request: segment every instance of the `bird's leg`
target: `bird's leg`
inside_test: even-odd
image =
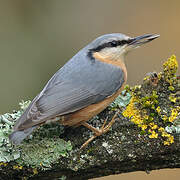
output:
[[[84,148],[86,146],[93,140],[98,136],[100,136],[100,132],[101,134],[102,132],[101,133],[100,130],[92,126],[85,122],[83,122],[82,125],[83,125],[95,133],[97,135],[94,135],[90,138],[81,146],[80,150]],[[107,118],[106,118],[101,128],[102,129],[103,129],[107,121]]]
[[[80,148],[81,151],[84,147],[85,147],[93,140],[98,136],[93,135],[93,136],[86,141]]]
[[[83,122],[80,124],[86,127],[95,133],[94,134],[91,138],[90,138],[81,146],[80,150],[84,148],[86,146],[93,140],[98,136],[99,136],[107,132],[111,127],[114,123],[115,121],[116,115],[117,117],[118,112],[115,112],[117,113],[113,116],[112,120],[108,123],[109,124],[105,126],[105,125],[107,121],[107,117],[105,120],[101,128],[99,129],[96,128],[92,126],[86,122]]]

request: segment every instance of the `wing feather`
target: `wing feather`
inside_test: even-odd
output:
[[[66,65],[55,74],[47,84],[40,94],[35,98],[29,106],[24,113],[19,119],[15,126],[15,130],[19,130],[26,129],[35,125],[40,124],[49,119],[58,115],[62,115],[74,112],[90,105],[101,101],[114,93],[121,87],[124,82],[124,75],[123,71],[119,68],[115,66],[98,61],[94,62],[95,63],[82,61],[80,66],[74,66],[78,68],[73,68],[73,62],[69,61],[70,65],[68,64]]]

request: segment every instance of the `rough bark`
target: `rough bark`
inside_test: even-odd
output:
[[[69,157],[61,157],[57,163],[47,170],[42,170],[38,169],[38,174],[30,178],[32,179],[57,179],[63,176],[70,180],[83,180],[91,178],[136,171],[144,171],[148,172],[152,170],[158,169],[169,168],[180,168],[180,141],[178,136],[174,144],[168,146],[164,146],[161,138],[157,139],[149,139],[148,136],[140,135],[139,130],[135,125],[127,123],[122,122],[122,120],[118,118],[111,131],[108,132],[108,133],[97,138],[91,143],[83,151],[79,152],[78,150],[82,143],[86,141],[88,137],[87,129],[81,127],[74,129],[67,128],[63,137],[71,141],[73,146],[73,150]],[[33,174],[31,168],[25,167],[24,166],[22,170],[12,169],[10,164],[8,167],[4,167],[0,172],[0,179],[20,179],[24,177],[27,177]],[[99,117],[103,118],[103,114]]]

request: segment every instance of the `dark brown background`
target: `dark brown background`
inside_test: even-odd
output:
[[[129,54],[126,60],[128,71],[128,83],[131,85],[141,82],[146,72],[156,71],[160,71],[163,61],[173,54],[176,54],[178,60],[180,57],[180,52],[179,48],[180,42],[180,0],[175,0],[171,1],[167,0],[153,0],[149,1],[139,0],[91,0],[87,1],[83,0],[30,0],[26,1],[22,0],[1,0],[0,9],[0,103],[0,113],[4,113],[18,108],[17,104],[22,99],[26,100],[31,99],[40,91],[51,76],[70,58],[80,49],[92,40],[98,36],[107,33],[119,32],[124,33],[130,36],[135,36],[147,33],[159,33],[161,37],[147,45]],[[135,173],[125,174],[118,176],[112,176],[103,179],[151,179],[170,179],[175,180],[180,178],[180,170],[167,171],[162,170],[160,171],[155,171],[149,175],[142,173]]]

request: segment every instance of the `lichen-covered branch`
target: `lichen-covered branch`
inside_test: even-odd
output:
[[[79,151],[80,146],[89,138],[92,136],[92,132],[83,127],[74,128],[64,127],[57,123],[44,125],[38,129],[26,140],[19,146],[13,146],[9,141],[8,136],[12,129],[14,123],[28,105],[29,101],[20,103],[21,110],[8,113],[0,116],[0,179],[62,179],[81,180],[113,174],[116,174],[142,170],[147,172],[154,169],[171,168],[176,168],[180,167],[180,80],[175,74],[177,70],[178,66],[175,56],[171,56],[163,65],[163,71],[159,73],[152,73],[145,77],[142,85],[131,87],[127,86],[120,96],[104,111],[89,121],[94,127],[101,127],[106,117],[110,121],[114,114],[118,111],[118,115],[115,123],[109,132],[97,138],[81,151]]]

